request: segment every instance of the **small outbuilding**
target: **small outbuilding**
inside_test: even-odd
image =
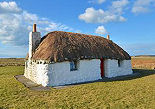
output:
[[[56,31],[48,33],[48,34],[41,38],[40,32],[36,32],[36,25],[34,24],[33,28],[33,32],[30,32],[29,37],[29,52],[26,58],[25,65],[25,71],[24,76],[35,82],[44,86],[56,86],[77,83],[91,81],[102,79],[102,78],[107,77],[109,78],[114,77],[132,74],[131,59],[130,55],[120,47],[111,40],[110,40],[109,36],[106,38],[98,36],[76,33],[60,31]]]

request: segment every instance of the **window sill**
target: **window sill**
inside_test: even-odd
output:
[[[69,71],[77,71],[79,69],[72,69]]]

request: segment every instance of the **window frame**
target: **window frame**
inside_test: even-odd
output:
[[[78,63],[79,65],[79,61],[77,60],[72,60],[74,61],[70,61],[70,71],[77,71],[79,66]]]
[[[122,67],[122,64],[123,60],[118,60],[118,67]]]

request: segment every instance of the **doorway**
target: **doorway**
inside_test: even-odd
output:
[[[101,75],[102,79],[105,75],[104,68],[104,59],[102,57],[100,60],[100,65]]]

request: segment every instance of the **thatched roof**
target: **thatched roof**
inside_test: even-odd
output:
[[[32,59],[37,60],[45,60],[49,61],[60,62],[69,60],[80,59],[98,59],[102,58],[109,59],[118,59],[122,60],[127,59],[125,60],[130,60],[131,58],[129,55],[129,54],[116,44],[112,42],[112,41],[102,37],[98,36],[88,35],[77,33],[66,32],[60,31],[55,31],[50,33],[49,33],[45,36],[42,39],[40,44],[33,55]]]

